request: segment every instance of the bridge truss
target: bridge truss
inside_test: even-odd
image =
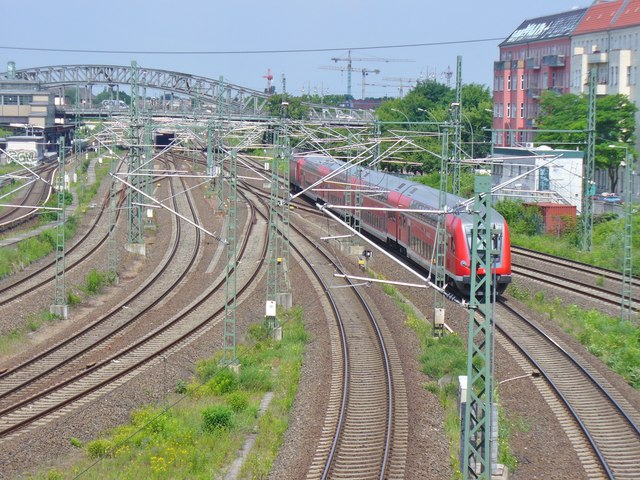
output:
[[[261,92],[225,82],[222,78],[218,80],[200,76],[177,72],[143,67],[138,66],[137,71],[137,84],[141,90],[152,89],[183,95],[195,99],[200,104],[204,104],[211,114],[217,115],[220,107],[227,116],[246,116],[265,117],[270,115],[267,108],[269,95]],[[88,87],[99,84],[113,86],[131,84],[131,67],[114,65],[60,65],[14,70],[15,79],[35,81],[47,88],[81,85]],[[371,112],[306,103],[309,120],[334,121],[338,120],[342,123],[372,122],[374,118]],[[8,72],[0,73],[0,78],[8,78]]]

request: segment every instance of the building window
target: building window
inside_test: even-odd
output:
[[[544,72],[543,74],[543,78],[542,89],[547,89],[548,87],[548,72]]]
[[[508,75],[507,80],[507,90],[511,90],[511,75]]]
[[[22,105],[30,105],[30,104],[33,100],[33,96],[29,95],[20,95],[19,98],[19,104]]]
[[[524,103],[521,103],[520,106],[520,118],[524,118],[525,115],[524,114],[525,110],[524,105]]]
[[[525,89],[525,76],[523,73],[521,76],[521,84],[520,89],[523,90]]]
[[[504,78],[502,75],[499,79],[499,89],[500,91],[504,90]]]
[[[17,105],[18,103],[18,97],[15,95],[4,95],[3,98],[3,102],[1,102],[5,105]]]
[[[506,115],[509,119],[511,116],[511,103],[507,103],[507,113]]]
[[[554,87],[556,86],[556,81],[557,77],[556,72],[552,72],[551,86]]]

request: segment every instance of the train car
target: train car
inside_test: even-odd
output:
[[[331,204],[333,210],[344,217],[346,212],[340,205],[355,204],[354,191],[344,192],[346,185],[360,185],[360,204],[364,207],[408,209],[438,210],[439,190],[399,177],[364,168],[354,168],[347,173],[339,173],[306,192],[306,196],[317,202]],[[390,211],[361,210],[360,229],[427,269],[435,262],[434,246],[436,241],[437,213]],[[446,269],[447,281],[465,295],[469,295],[471,278],[471,262],[470,257],[473,215],[466,213],[448,213],[446,217]],[[290,165],[290,181],[294,190],[303,190],[344,166],[344,163],[328,156],[316,155],[293,156]],[[493,209],[491,215],[491,225],[501,233],[493,240],[495,249],[500,252],[495,261],[494,269],[496,293],[501,294],[511,281],[511,258],[509,229],[503,217]],[[464,199],[447,193],[447,205],[453,212]]]

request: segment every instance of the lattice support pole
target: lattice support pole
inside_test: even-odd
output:
[[[282,238],[279,229],[279,216],[280,210],[279,203],[281,200],[279,190],[280,185],[278,177],[278,171],[280,167],[280,156],[281,152],[279,147],[272,159],[271,166],[270,203],[268,233],[267,260],[266,297],[265,318],[265,322],[268,327],[273,330],[278,326],[276,314],[277,296],[279,288],[278,273],[279,265],[282,261],[280,255]],[[278,145],[280,141],[280,129],[276,127],[274,135],[274,145]]]
[[[60,148],[58,166],[58,174],[56,179],[57,205],[58,210],[57,215],[56,238],[55,263],[55,279],[53,303],[50,307],[50,312],[65,319],[68,318],[68,307],[66,299],[65,274],[65,237],[66,215],[65,192],[65,144],[64,137],[60,137]]]
[[[468,346],[466,407],[464,414],[463,428],[462,471],[464,479],[491,479],[491,433],[492,377],[492,314],[493,310],[491,302],[492,278],[491,272],[492,260],[498,252],[492,248],[500,243],[491,227],[491,174],[483,174],[475,176],[474,207],[471,252],[471,273],[470,310]]]
[[[287,308],[292,308],[292,292],[290,276],[290,243],[289,239],[290,219],[290,211],[289,196],[291,151],[285,105],[283,108],[283,116],[281,124],[281,131],[279,137],[279,142],[280,150],[278,171],[282,180],[278,189],[278,206],[280,210],[281,223],[280,228],[280,248],[279,280],[277,304]]]
[[[111,179],[109,198],[109,226],[107,244],[107,271],[110,277],[113,279],[114,283],[118,283],[118,274],[117,269],[118,263],[117,236],[118,202],[117,196],[118,192],[115,175]],[[110,157],[110,173],[115,174],[116,172],[117,162],[112,154]]]
[[[632,295],[633,279],[633,218],[632,195],[633,182],[632,177],[634,166],[634,159],[633,155],[628,153],[628,149],[625,148],[626,157],[624,195],[624,229],[622,281],[621,310],[621,321],[631,321],[633,314],[633,299]]]
[[[440,214],[437,221],[435,252],[435,283],[440,289],[444,289],[446,282],[446,244],[447,240],[446,231],[446,215]],[[448,169],[449,143],[449,126],[445,125],[442,132],[442,150],[440,160],[440,167],[439,204],[438,210],[444,211],[447,203],[447,195],[446,191],[448,179],[447,176]],[[434,290],[434,307],[433,336],[440,337],[444,335],[445,314],[445,296],[442,291]]]
[[[152,118],[150,116],[146,118],[144,129],[144,164],[142,168],[143,172],[144,190],[145,194],[151,197],[154,191],[153,176],[154,165],[152,160],[153,156],[153,148],[154,142]],[[154,219],[154,209],[148,208],[146,214],[146,222],[144,227],[152,229],[155,228]]]
[[[217,169],[218,176],[214,180],[213,185],[214,195],[218,200],[218,210],[220,211],[224,210],[224,201],[222,177],[222,166],[224,159],[224,153],[222,147],[222,140],[224,133],[224,77],[220,75],[219,79],[217,103],[218,122],[215,137],[214,173]]]
[[[592,251],[593,212],[595,189],[595,184],[594,180],[595,172],[596,108],[596,68],[591,68],[589,78],[588,101],[587,124],[587,146],[585,160],[583,170],[582,193],[582,207],[580,223],[580,246],[582,251]]]
[[[141,129],[138,105],[139,98],[138,91],[138,73],[136,61],[131,61],[131,112],[130,144],[128,160],[128,182],[136,188],[134,189],[129,189],[127,209],[128,215],[128,243],[126,247],[128,251],[145,256],[145,246],[143,238],[143,228],[142,221],[143,213],[141,188],[142,178],[139,174],[141,169],[141,147],[140,143]]]
[[[454,125],[454,142],[452,173],[452,191],[454,195],[460,195],[461,185],[461,165],[462,139],[462,99],[461,93],[462,89],[462,75],[461,71],[462,65],[462,57],[457,55],[455,102],[452,109]]]
[[[230,366],[238,365],[236,345],[236,319],[237,285],[236,279],[237,275],[237,258],[238,254],[237,249],[237,154],[234,150],[229,157],[229,170],[227,206],[227,254],[226,277],[226,295],[223,346],[223,364]]]

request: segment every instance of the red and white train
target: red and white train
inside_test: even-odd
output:
[[[358,178],[355,167],[349,170],[349,174],[342,172],[304,193],[312,200],[330,204],[333,210],[344,217],[345,211],[338,206],[345,205],[345,185],[361,185],[361,206],[384,208],[438,210],[439,190],[403,178],[360,167]],[[434,248],[436,237],[437,214],[393,211],[362,210],[360,216],[360,228],[427,269],[435,259]],[[470,244],[472,233],[472,215],[467,213],[451,213],[446,215],[446,275],[450,284],[454,284],[461,293],[469,295],[471,276]],[[344,166],[344,163],[328,156],[316,155],[292,156],[290,167],[290,179],[293,189],[299,191],[306,188]],[[503,217],[493,209],[490,218],[493,227],[501,233],[494,241],[494,246],[500,252],[495,261],[495,287],[498,294],[503,292],[512,279],[509,229]],[[447,205],[453,209],[464,200],[447,193]],[[350,204],[354,205],[353,193],[349,192],[346,197],[351,194]]]

